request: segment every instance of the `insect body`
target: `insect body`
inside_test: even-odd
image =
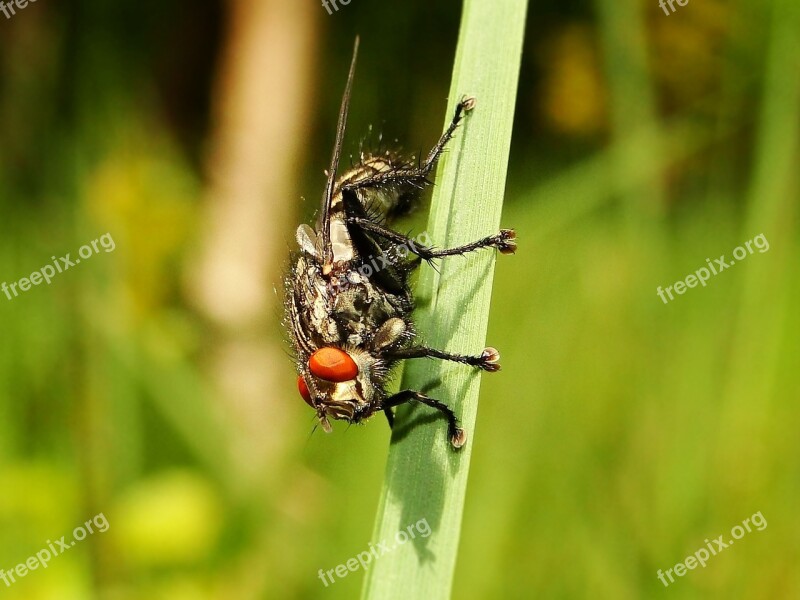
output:
[[[299,247],[286,280],[285,319],[296,353],[299,393],[315,411],[324,431],[330,431],[329,418],[358,423],[382,410],[393,425],[393,408],[412,400],[440,411],[447,418],[450,443],[458,449],[467,439],[451,407],[412,389],[390,395],[385,388],[392,368],[399,360],[426,357],[453,361],[490,371],[499,371],[499,352],[489,347],[476,356],[447,353],[418,344],[411,316],[415,303],[407,280],[419,263],[484,248],[495,248],[506,254],[516,251],[515,232],[507,229],[472,243],[449,249],[434,249],[388,228],[386,223],[413,205],[429,182],[428,177],[463,116],[476,105],[474,98],[464,98],[457,106],[450,125],[422,163],[415,165],[390,152],[380,156],[361,154],[359,163],[337,178],[337,172],[348,111],[358,45],[357,39],[339,117],[336,140],[321,211],[315,228],[302,224],[295,233]]]

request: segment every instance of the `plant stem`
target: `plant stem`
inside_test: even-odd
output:
[[[449,446],[445,423],[427,407],[405,406],[398,409],[373,539],[394,549],[374,561],[366,575],[362,596],[365,600],[396,598],[449,598],[455,568],[478,401],[480,373],[465,366],[430,360],[407,361],[401,388],[420,390],[454,408],[469,436],[466,444],[458,453]],[[500,223],[525,22],[526,0],[465,0],[446,119],[450,119],[457,102],[464,96],[475,96],[477,103],[458,131],[439,165],[427,232],[438,247],[452,247],[496,232]],[[416,290],[419,309],[415,316],[422,341],[431,347],[464,353],[480,353],[485,345],[495,253],[487,250],[445,259],[438,263],[438,272],[424,264]],[[397,533],[404,530],[410,539],[409,527],[415,538],[398,545]]]

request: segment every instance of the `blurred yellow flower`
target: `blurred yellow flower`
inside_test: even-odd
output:
[[[193,563],[207,558],[215,546],[221,529],[223,508],[214,487],[208,480],[188,471],[174,471],[140,481],[123,496],[117,506],[106,513],[111,525],[110,531],[120,556],[134,566],[155,566]]]

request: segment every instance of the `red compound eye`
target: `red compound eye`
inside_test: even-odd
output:
[[[340,349],[332,347],[325,347],[319,349],[312,354],[309,360],[309,368],[312,374],[321,379],[333,382],[342,382],[354,379],[358,374],[358,368],[356,364],[353,360],[347,353]]]
[[[313,408],[314,407],[311,396],[310,392],[304,379],[302,376],[298,376],[297,384],[300,394],[303,398],[306,403]]]

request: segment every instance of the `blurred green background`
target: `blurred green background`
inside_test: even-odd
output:
[[[0,281],[11,283],[108,232],[117,244],[13,299],[0,297],[0,567],[7,571],[102,511],[111,529],[93,535],[0,593],[8,599],[146,599],[355,598],[361,587],[360,571],[325,588],[316,575],[368,549],[390,433],[383,420],[310,436],[314,418],[296,391],[294,370],[280,326],[280,280],[296,226],[318,207],[353,38],[363,36],[346,151],[396,139],[411,153],[427,150],[441,130],[461,8],[457,2],[354,0],[330,16],[317,1],[43,2],[0,20]],[[498,263],[488,341],[503,352],[503,372],[484,379],[454,591],[460,598],[800,598],[800,421],[798,221],[800,22],[796,0],[694,0],[667,16],[654,0],[548,0],[530,5],[503,224],[518,228],[520,251]],[[667,569],[760,510],[768,524],[665,589],[655,571]],[[666,305],[655,293],[762,232],[771,245]],[[425,207],[400,227],[421,231]]]

